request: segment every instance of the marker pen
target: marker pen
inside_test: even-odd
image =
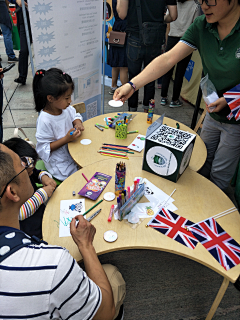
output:
[[[122,206],[123,206],[125,202],[124,193],[121,194]]]
[[[114,208],[114,205],[112,205],[110,211],[108,219],[108,222],[111,222]]]
[[[127,132],[127,134],[136,133],[138,133],[138,130],[134,130],[136,131],[131,131]]]
[[[131,196],[130,186],[128,186],[127,188],[128,196],[128,200]]]
[[[134,181],[134,188],[133,193],[135,193],[137,186],[137,181]]]
[[[102,124],[97,123],[96,125],[103,128],[108,129],[108,126],[100,125]]]
[[[76,128],[74,128],[74,130],[70,132],[70,135],[74,135],[73,134],[76,130]]]
[[[99,129],[101,131],[105,131],[97,125],[95,123],[95,127]]]
[[[136,190],[138,190],[140,179],[137,179],[137,183]]]

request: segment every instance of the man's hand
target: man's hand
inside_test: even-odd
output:
[[[79,215],[72,219],[72,220],[70,224],[70,232],[74,241],[77,245],[80,251],[80,252],[85,249],[92,246],[93,241],[96,230],[94,226],[89,222],[81,215]],[[76,225],[77,220],[78,220],[78,224]]]
[[[125,102],[134,92],[134,91],[133,87],[129,84],[127,84],[129,83],[125,84],[119,88],[115,90],[113,97],[114,100],[122,100],[120,101]]]
[[[0,74],[0,78],[1,80],[4,76],[4,74]],[[0,68],[0,72],[4,71],[3,70],[3,68]]]
[[[51,186],[55,189],[57,185],[54,179],[51,178],[47,175],[43,175],[41,179],[43,186]]]
[[[22,7],[22,5],[21,0],[16,0],[17,5],[20,7]],[[28,7],[28,3],[24,1],[24,3],[26,7],[27,9]]]
[[[214,112],[218,112],[223,109],[223,108],[227,106],[227,103],[224,97],[222,97],[218,99],[214,102],[206,106],[208,112],[210,113]],[[212,109],[213,108],[215,109]]]
[[[75,129],[80,131],[84,131],[84,127],[82,121],[79,119],[77,119],[73,121],[73,125]]]

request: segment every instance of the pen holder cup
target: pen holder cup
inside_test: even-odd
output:
[[[126,171],[122,171],[116,170],[115,179],[115,193],[118,197],[119,196],[120,192],[121,194],[125,187],[125,185]]]
[[[120,122],[117,122],[115,128],[115,137],[119,139],[126,139],[127,137],[127,124],[124,124]]]

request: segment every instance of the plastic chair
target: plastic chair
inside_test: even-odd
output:
[[[35,167],[37,168],[35,169],[47,171],[47,169],[45,167],[43,160],[38,160]],[[53,178],[57,184],[58,187],[59,185],[63,182],[59,180],[53,177]],[[38,186],[36,187],[40,187],[43,185],[39,184],[35,184]]]

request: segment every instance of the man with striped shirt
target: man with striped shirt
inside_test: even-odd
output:
[[[123,288],[121,297],[113,296],[112,289],[105,272],[99,261],[92,243],[97,229],[81,216],[76,217],[79,221],[77,225],[75,217],[71,223],[70,228],[73,239],[78,247],[84,261],[86,272],[81,269],[66,249],[37,242],[37,239],[32,239],[20,230],[18,217],[20,207],[34,192],[26,170],[27,166],[18,155],[0,143],[0,280],[0,319],[34,319],[38,320],[51,319],[98,319],[102,320],[123,319],[123,315],[117,315],[125,294],[125,283],[120,274],[116,269],[112,271],[112,276],[117,275],[121,282],[119,293]]]

